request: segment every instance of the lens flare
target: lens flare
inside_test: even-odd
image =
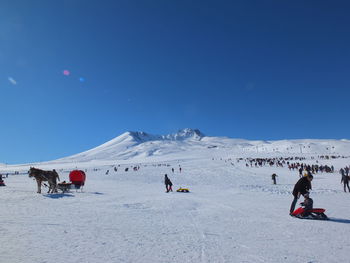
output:
[[[70,75],[70,71],[68,70],[63,70],[63,75],[68,76]]]
[[[18,84],[17,83],[17,81],[11,77],[8,77],[9,82],[14,85]]]

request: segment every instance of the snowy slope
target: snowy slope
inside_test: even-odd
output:
[[[289,216],[289,207],[292,200],[291,192],[295,183],[299,178],[296,171],[290,171],[285,167],[246,167],[245,163],[236,158],[263,156],[306,156],[305,162],[332,165],[337,169],[350,164],[350,158],[341,158],[326,160],[316,157],[329,152],[349,156],[349,141],[318,140],[253,141],[205,136],[201,133],[186,130],[172,135],[162,136],[128,132],[90,151],[59,160],[34,165],[46,169],[57,169],[61,179],[67,181],[69,171],[78,168],[86,170],[87,179],[84,191],[61,194],[36,194],[36,183],[25,174],[11,175],[5,179],[7,187],[0,187],[1,206],[0,221],[1,262],[11,263],[64,262],[72,263],[149,262],[313,262],[347,262],[350,244],[347,231],[350,226],[350,214],[348,204],[350,194],[342,191],[339,173],[315,175],[311,194],[315,206],[326,208],[331,221],[300,220]],[[190,187],[191,193],[164,193],[163,177],[166,172],[174,184],[174,190],[180,187]],[[26,171],[30,164],[9,166],[0,166],[0,173]],[[271,173],[277,173],[277,185],[272,185]],[[140,166],[138,171],[124,169]]]
[[[177,133],[163,136],[155,135],[151,135],[144,132],[127,132],[97,147],[82,153],[65,158],[61,160],[69,160],[88,161],[100,159],[104,160],[109,159],[109,160],[118,159],[129,159],[135,157],[148,157],[146,156],[161,154],[161,149],[172,148],[171,152],[173,152],[183,148],[183,146],[194,144],[198,141],[200,141],[203,135],[198,130],[184,129]]]
[[[274,155],[279,154],[283,155],[298,154],[329,154],[344,155],[349,154],[350,141],[346,140],[291,140],[269,141],[252,141],[241,139],[234,139],[223,137],[214,137],[206,136],[198,130],[188,129],[183,129],[174,134],[166,135],[151,135],[144,132],[127,132],[97,147],[82,153],[61,159],[60,161],[69,161],[86,162],[94,160],[120,160],[143,159],[149,157],[165,156],[168,155],[170,159],[172,155],[178,158],[182,155],[189,155],[201,157],[216,156],[218,151],[220,155],[224,150],[227,154],[254,155]]]

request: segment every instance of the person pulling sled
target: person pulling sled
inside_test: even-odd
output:
[[[292,193],[294,197],[290,209],[290,215],[293,215],[294,209],[295,211],[295,206],[297,202],[301,195],[305,196],[309,191],[311,188],[312,190],[311,182],[313,179],[313,178],[312,174],[309,174],[305,177],[300,178],[296,184],[295,185]]]

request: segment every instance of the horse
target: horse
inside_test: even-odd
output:
[[[29,171],[28,170],[29,177],[33,177],[36,179],[37,183],[38,189],[37,193],[41,193],[41,185],[43,181],[48,181],[49,185],[49,189],[48,193],[53,193],[57,191],[56,189],[57,185],[57,180],[60,181],[59,175],[54,168],[53,171],[47,171],[31,167]]]

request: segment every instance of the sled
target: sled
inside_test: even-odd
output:
[[[3,180],[0,180],[0,186],[6,186]]]
[[[190,192],[188,188],[182,188],[180,187],[177,191],[177,192],[188,193]]]
[[[75,188],[76,190],[81,189],[81,191],[85,183],[86,175],[84,171],[78,170],[74,170],[70,172],[69,177],[70,182],[62,181],[64,182],[60,183],[57,184],[57,188],[63,192],[61,193],[69,192],[70,189],[74,189]]]
[[[291,215],[300,219],[305,219],[322,220],[326,220],[330,219],[325,215],[325,209],[321,208],[315,208],[311,209],[307,215],[303,214],[305,213],[305,209],[302,207],[297,208]]]
[[[61,182],[63,183],[58,183],[57,186],[58,189],[62,191],[62,193],[68,192],[71,188],[72,183],[71,183]]]

